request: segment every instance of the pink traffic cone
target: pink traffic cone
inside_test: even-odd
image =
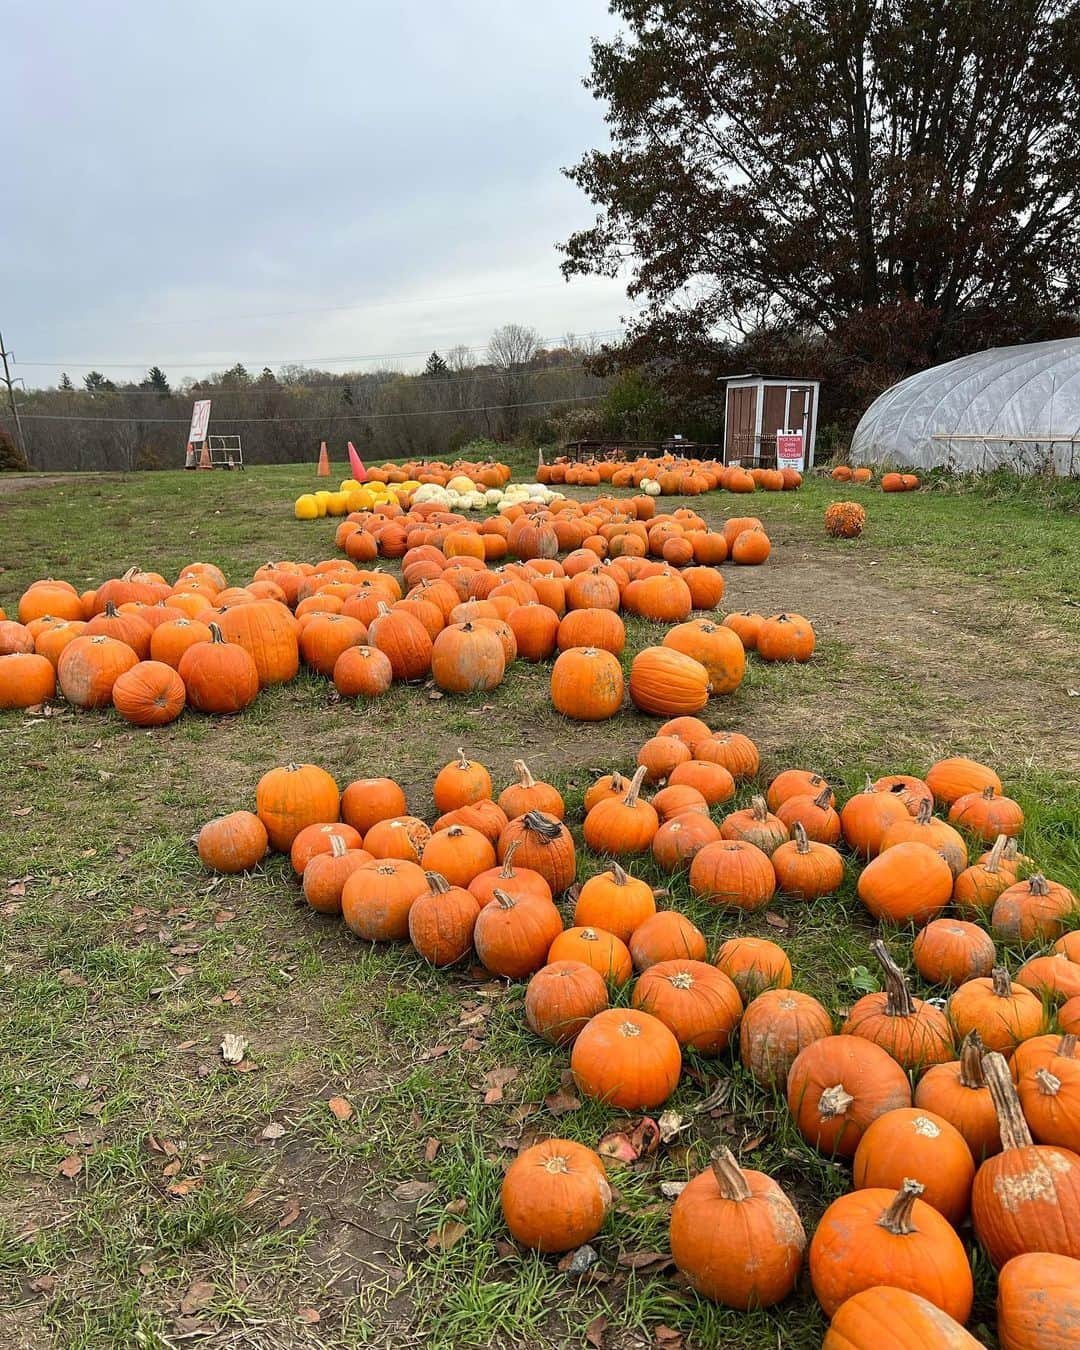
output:
[[[348,454],[352,470],[352,475],[355,481],[362,483],[366,481],[367,476],[365,467],[351,440],[348,444]]]

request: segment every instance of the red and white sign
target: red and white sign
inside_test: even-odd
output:
[[[205,442],[207,434],[210,417],[211,400],[202,400],[194,402],[188,441],[193,444]]]
[[[804,467],[804,439],[802,431],[795,432],[778,432],[776,437],[777,467],[782,468],[791,468],[801,472]]]

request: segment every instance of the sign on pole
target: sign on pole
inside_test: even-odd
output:
[[[802,430],[794,432],[778,432],[776,437],[777,465],[779,469],[790,468],[802,472],[804,468],[804,438]]]
[[[194,404],[188,440],[194,444],[204,442],[207,438],[207,433],[210,416],[211,400],[197,400]]]

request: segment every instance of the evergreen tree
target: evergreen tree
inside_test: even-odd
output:
[[[67,372],[63,372],[60,379],[59,388],[61,390],[67,392],[73,391],[74,386]]]
[[[427,361],[424,370],[425,375],[429,377],[444,378],[449,375],[449,368],[447,364],[437,351],[433,351]]]
[[[116,393],[115,383],[96,370],[90,372],[84,378],[84,388],[92,395],[99,393]]]
[[[169,395],[171,390],[168,380],[164,372],[155,365],[148,370],[146,379],[140,383],[140,389],[155,391],[163,396]]]

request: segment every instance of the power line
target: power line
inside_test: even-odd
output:
[[[101,369],[145,369],[154,364],[175,369],[196,369],[214,365],[230,358],[220,357],[191,361],[181,361],[168,358],[157,358],[108,362],[67,358],[46,360],[20,361],[20,366]],[[300,365],[322,366],[358,362],[401,359],[430,355],[431,347],[412,351],[338,357],[261,358],[264,366],[272,364],[279,366]],[[484,342],[476,345],[452,344],[447,350],[461,350],[469,352],[486,351],[490,343]],[[590,340],[622,334],[622,327],[605,330],[598,330],[585,335]],[[538,340],[538,346],[549,346],[560,339],[544,337]],[[241,359],[232,364],[249,364]],[[250,363],[256,367],[260,361],[255,360]]]
[[[214,417],[215,424],[228,423],[243,424],[266,423],[325,422],[336,419],[356,421],[367,421],[430,416],[443,417],[474,413],[557,405],[597,400],[606,396],[602,393],[499,405],[481,405],[455,409],[451,408],[380,413],[345,413],[337,411],[320,415],[269,417]],[[39,420],[117,424],[170,424],[189,425],[190,418],[120,417],[104,417],[52,414],[24,414],[24,420]]]

